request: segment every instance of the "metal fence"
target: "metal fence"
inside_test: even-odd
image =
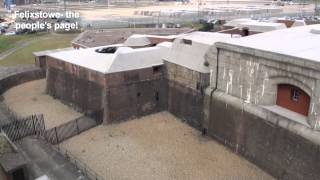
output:
[[[11,141],[16,141],[23,138],[27,136],[36,135],[42,136],[44,133],[45,128],[44,119],[42,114],[38,115],[33,115],[17,120],[16,119],[11,122],[0,127],[2,132],[4,132],[8,137]]]
[[[187,16],[154,16],[134,17],[130,18],[124,17],[113,17],[112,19],[98,20],[90,21],[82,20],[80,24],[82,28],[87,29],[97,29],[120,28],[127,28],[150,27],[157,27],[155,26],[161,27],[163,23],[167,25],[170,24],[179,24],[181,25],[193,23],[197,24],[201,20],[223,19],[228,20],[239,18],[248,18],[261,19],[280,16],[291,17],[300,16],[298,17],[312,16],[313,14],[312,12],[288,13],[269,13],[271,12],[259,13],[238,14],[234,13],[224,14],[218,13],[204,14],[200,12],[199,15]]]
[[[38,115],[33,115],[23,118],[18,115],[8,107],[6,106],[5,111],[10,114],[10,122],[0,126],[0,131],[5,133],[11,141],[16,141],[28,136],[36,135],[39,138],[44,139],[46,143],[60,153],[78,169],[82,172],[83,175],[92,180],[105,180],[105,179],[80,160],[70,152],[59,147],[52,146],[81,133],[102,123],[101,118],[96,114],[92,115],[91,114],[92,118],[85,116],[80,117],[74,120],[68,122],[56,127],[46,130],[45,125],[44,118],[42,114]]]
[[[57,144],[65,140],[81,133],[102,123],[102,121],[100,120],[94,119],[84,116],[81,117],[63,124],[53,128],[46,130],[43,137],[44,137],[46,141],[52,144]]]

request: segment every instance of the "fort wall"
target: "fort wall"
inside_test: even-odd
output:
[[[287,180],[310,179],[318,179],[320,166],[319,159],[320,159],[319,152],[319,132],[311,129],[278,115],[264,109],[251,104],[244,103],[238,98],[233,97],[222,92],[215,92],[210,99],[210,93],[207,93],[205,98],[211,100],[210,107],[206,107],[210,113],[208,132],[209,135],[228,147],[236,153],[241,155],[278,179]]]
[[[320,107],[320,100],[319,93],[315,93],[320,91],[320,71],[311,66],[307,66],[306,61],[289,57],[282,56],[275,54],[268,54],[257,50],[253,50],[228,46],[224,44],[218,45],[219,52],[217,61],[216,53],[209,51],[207,58],[215,60],[212,62],[214,63],[218,62],[218,78],[216,78],[217,74],[217,68],[212,68],[211,79],[211,88],[214,88],[216,83],[216,79],[218,79],[218,89],[228,94],[241,99],[249,103],[262,106],[269,106],[276,105],[277,95],[277,86],[280,84],[289,84],[298,87],[308,94],[311,99],[307,122],[314,128],[318,128],[318,123]]]

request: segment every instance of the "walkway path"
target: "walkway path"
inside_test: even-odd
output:
[[[41,176],[46,175],[48,176],[50,180],[88,180],[80,173],[82,172],[75,168],[73,164],[66,160],[60,153],[55,150],[49,145],[43,141],[34,137],[28,137],[16,143],[18,147],[27,160],[28,166],[29,175],[30,179],[34,179]]]

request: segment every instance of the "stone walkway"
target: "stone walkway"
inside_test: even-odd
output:
[[[50,180],[89,180],[84,177],[78,169],[77,169],[58,152],[54,150],[51,146],[40,140],[34,137],[28,137],[16,143],[19,149],[26,158],[28,164],[27,169],[28,167],[29,175],[30,179],[34,179],[43,175],[47,175]]]

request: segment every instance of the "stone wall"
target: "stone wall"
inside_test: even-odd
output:
[[[45,78],[45,71],[44,71],[41,69],[34,66],[17,66],[13,67],[9,67],[1,68],[0,79],[0,94],[4,93],[7,90],[15,86],[23,83],[26,82],[39,79]]]
[[[67,73],[72,75],[79,79],[86,80],[97,83],[98,84],[104,87],[106,86],[105,75],[102,73],[73,64],[50,57],[47,57],[46,59],[46,63],[47,69],[53,68]]]
[[[107,89],[106,103],[106,107],[105,107],[107,111],[105,115],[105,119],[108,123],[113,122],[129,119],[165,110],[167,109],[167,84],[165,79],[159,79],[155,80],[145,81],[114,87]]]
[[[72,105],[82,111],[90,114],[97,115],[106,123],[116,122],[121,120],[133,118],[139,116],[145,115],[167,109],[167,81],[164,79],[162,66],[158,66],[130,71],[119,72],[115,73],[109,73],[105,74],[51,58],[48,58],[47,63],[47,93]]]
[[[223,93],[215,93],[212,97],[209,110],[210,112],[208,134],[215,139],[224,144],[236,153],[241,155],[278,179],[285,180],[297,180],[304,179],[315,180],[319,178],[320,174],[320,153],[319,138],[320,133],[307,128],[301,125],[295,123],[285,118],[269,112],[254,105],[244,103],[239,99]],[[210,94],[206,94],[206,98],[210,99]]]
[[[281,57],[276,54],[267,55],[266,53],[261,52],[251,49],[244,49],[233,47],[218,46],[219,49],[218,62],[215,56],[208,54],[207,57],[219,63],[218,74],[218,89],[228,94],[241,99],[249,103],[252,103],[258,105],[275,105],[277,96],[277,84],[291,84],[300,88],[306,92],[311,98],[308,120],[309,124],[313,127],[317,129],[320,110],[320,71],[311,68],[302,60],[289,57]],[[216,72],[216,68],[212,68],[211,79],[211,87],[215,88]]]
[[[71,104],[79,110],[89,114],[94,113],[101,113],[103,108],[102,95],[103,87],[95,82],[75,76],[62,70],[51,67],[47,68],[47,85],[46,89],[47,93],[56,98],[60,99],[65,102]]]
[[[176,82],[183,86],[187,87],[185,88],[190,88],[197,91],[201,90],[202,92],[209,84],[209,73],[201,73],[176,64],[165,61],[165,75],[167,79],[173,82]]]
[[[189,124],[197,129],[201,129],[201,124],[203,117],[203,110],[204,90],[209,84],[209,73],[201,73],[170,62],[165,62],[165,75],[168,80],[168,111],[181,119],[185,120]]]
[[[185,121],[190,125],[198,130],[201,129],[201,122],[203,118],[203,104],[204,96],[200,91],[196,91],[190,88],[188,88],[184,85],[178,83],[174,81],[169,81],[168,84],[168,111],[179,118]]]
[[[109,123],[132,118],[149,114],[168,109],[167,108],[167,82],[163,75],[163,67],[159,65],[156,69],[152,68],[146,68],[137,70],[122,72],[108,74],[106,75],[107,87],[105,97],[105,122]]]

